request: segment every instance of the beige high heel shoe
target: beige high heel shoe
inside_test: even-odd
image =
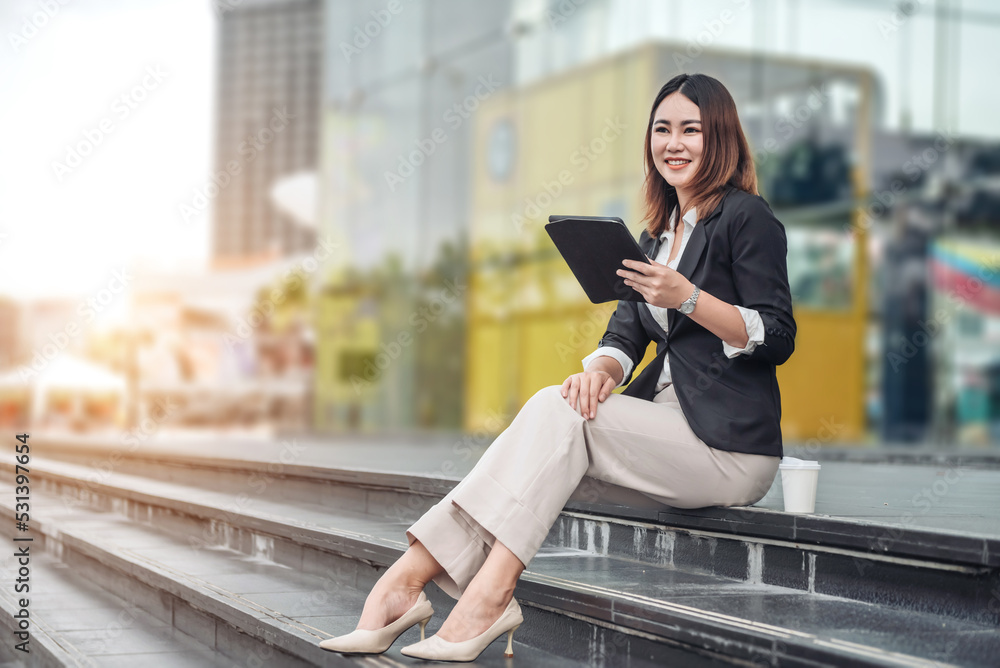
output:
[[[523,616],[517,600],[513,598],[498,620],[480,635],[466,641],[454,642],[447,641],[435,635],[420,642],[402,648],[401,653],[407,656],[430,660],[455,661],[475,661],[488,645],[505,633],[508,635],[504,657],[513,658],[512,637],[513,633],[523,623]]]
[[[395,641],[398,637],[416,623],[420,623],[421,642],[425,637],[425,627],[434,612],[430,602],[422,590],[417,600],[410,609],[399,618],[381,629],[373,630],[366,630],[358,629],[348,634],[327,639],[321,642],[319,646],[324,649],[341,653],[362,654],[380,654],[385,652]]]

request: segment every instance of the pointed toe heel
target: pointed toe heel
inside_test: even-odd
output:
[[[433,614],[433,607],[422,591],[413,606],[397,620],[377,630],[364,630],[358,629],[348,634],[323,640],[319,645],[322,649],[347,654],[382,654],[407,630],[415,624],[420,623],[421,642],[424,640],[425,628]]]
[[[508,631],[508,640],[506,648],[504,652],[505,658],[513,658],[513,653],[512,640],[513,634],[520,626],[520,624],[519,624]]]
[[[512,598],[507,607],[498,619],[483,633],[468,640],[457,642],[447,641],[435,635],[419,642],[402,648],[401,653],[406,656],[428,660],[463,662],[475,661],[486,647],[506,633],[508,637],[504,655],[507,659],[513,656],[512,636],[514,631],[518,629],[523,622],[523,616],[516,600]]]

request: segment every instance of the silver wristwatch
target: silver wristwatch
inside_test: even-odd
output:
[[[694,286],[694,290],[691,296],[679,305],[678,311],[684,314],[690,314],[695,309],[696,303],[700,294],[700,289],[696,286]]]

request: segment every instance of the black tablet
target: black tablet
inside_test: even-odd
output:
[[[621,219],[617,217],[568,216],[552,215],[545,229],[591,301],[597,303],[620,300],[645,301],[641,293],[624,283],[624,278],[616,274],[617,270],[625,268],[621,261],[629,259],[650,263],[648,259],[633,236]]]

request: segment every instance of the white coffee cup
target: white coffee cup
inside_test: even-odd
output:
[[[818,462],[802,460],[792,457],[783,457],[779,466],[781,474],[785,513],[814,513],[818,482],[818,477],[821,466]]]

